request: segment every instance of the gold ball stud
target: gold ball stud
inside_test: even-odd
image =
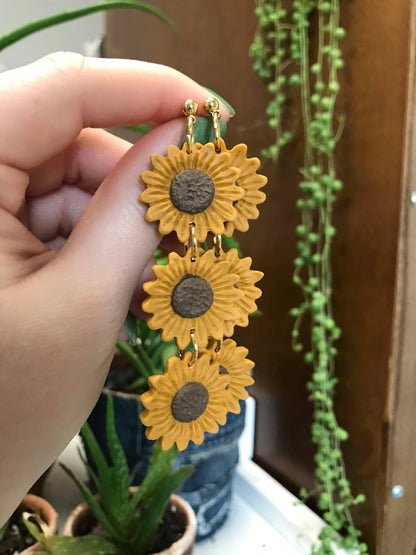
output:
[[[184,109],[184,114],[187,116],[196,114],[198,110],[198,104],[194,101],[190,99],[185,100]]]
[[[210,114],[219,110],[219,101],[214,97],[210,97],[205,101],[205,105],[204,107],[206,112]]]

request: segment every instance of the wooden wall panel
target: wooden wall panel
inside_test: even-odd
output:
[[[416,517],[416,466],[414,462],[416,458],[416,343],[415,339],[416,323],[416,131],[416,1],[411,4],[410,24],[407,116],[404,128],[405,132],[405,141],[403,153],[401,216],[398,256],[398,268],[396,284],[396,309],[395,314],[389,390],[389,401],[386,408],[386,420],[389,431],[389,438],[387,450],[387,474],[385,486],[384,520],[382,529],[378,533],[378,552],[384,555],[397,552],[416,553],[416,531],[414,524]],[[398,498],[392,495],[393,488],[403,487],[403,496]]]
[[[390,380],[395,381],[395,366],[391,365],[394,306],[403,165],[404,131],[409,65],[408,49],[411,0],[397,0],[380,4],[379,0],[344,0],[342,4],[342,24],[347,30],[344,46],[346,66],[342,74],[342,94],[338,104],[339,112],[346,114],[346,125],[338,150],[338,169],[345,186],[336,207],[335,220],[338,232],[334,242],[334,301],[336,318],[343,330],[337,369],[340,380],[336,401],[339,422],[350,431],[350,440],[345,445],[347,468],[355,491],[365,491],[368,501],[356,511],[357,524],[362,527],[373,554],[378,536],[381,543],[385,503],[389,495],[386,472],[392,414],[388,409]],[[251,225],[249,233],[238,235],[244,252],[254,258],[254,267],[266,272],[262,285],[264,295],[259,304],[264,314],[238,333],[238,341],[249,348],[256,363],[256,385],[253,390],[258,401],[255,459],[295,492],[300,486],[313,484],[313,449],[310,443],[311,406],[305,388],[310,370],[290,348],[291,321],[287,312],[299,302],[299,292],[291,280],[295,245],[294,230],[299,218],[293,206],[298,195],[299,169],[302,163],[302,134],[299,128],[296,140],[283,152],[278,164],[268,163],[264,169],[269,178],[267,203],[262,206],[260,219]],[[106,54],[110,56],[129,57],[171,65],[221,94],[237,109],[237,115],[228,127],[227,143],[247,142],[250,155],[257,155],[270,141],[271,136],[264,113],[269,98],[264,83],[253,73],[247,53],[256,25],[253,0],[227,0],[167,2],[153,0],[153,4],[168,13],[180,27],[179,37],[148,15],[122,11],[107,16]],[[394,511],[387,512],[387,526],[405,516],[397,504]],[[289,108],[292,112],[298,109],[291,98]],[[416,514],[406,505],[406,511],[416,520]],[[378,551],[384,555],[391,555],[393,551]]]

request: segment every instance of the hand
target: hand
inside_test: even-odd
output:
[[[185,119],[181,114],[184,101],[190,97],[203,106],[208,91],[187,77],[169,68],[134,61],[91,59],[68,53],[58,53],[21,68],[0,75],[0,470],[0,524],[6,520],[33,482],[52,462],[85,421],[100,393],[129,304],[146,264],[160,240],[157,228],[143,220],[146,208],[137,201],[143,187],[138,176],[148,168],[151,153],[165,154],[166,146],[183,142]],[[141,123],[152,122],[159,125],[134,146],[97,128]],[[228,118],[227,109],[221,106],[222,116]]]

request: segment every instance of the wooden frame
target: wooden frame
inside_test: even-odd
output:
[[[408,77],[407,106],[403,155],[403,169],[400,234],[399,235],[396,302],[389,388],[389,401],[386,408],[386,419],[388,432],[386,494],[383,525],[378,535],[378,553],[385,555],[397,552],[406,553],[414,553],[416,549],[416,540],[413,529],[416,518],[416,467],[414,463],[416,458],[416,325],[416,153],[416,89],[415,85],[416,21],[416,3],[412,2],[410,8],[409,67]],[[396,497],[400,487],[404,489],[402,496]],[[394,487],[397,493],[393,495]]]

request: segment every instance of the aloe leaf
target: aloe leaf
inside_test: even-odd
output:
[[[147,333],[147,337],[145,338],[144,343],[150,356],[153,358],[153,354],[156,349],[157,349],[159,345],[166,343],[164,342],[163,342],[159,333],[158,332],[154,335],[150,335],[150,333]]]
[[[121,541],[123,540],[120,531],[110,521],[100,505],[90,490],[85,485],[81,483],[71,470],[60,462],[61,467],[76,484],[83,498],[94,516],[104,529],[115,539]]]
[[[114,403],[112,397],[108,395],[107,400],[107,407],[106,430],[108,448],[114,465],[113,469],[117,480],[117,489],[120,502],[127,505],[129,500],[129,467],[122,447],[117,434],[115,425],[114,408]]]
[[[41,553],[49,553],[57,555],[97,555],[101,553],[108,555],[123,555],[123,550],[116,546],[112,541],[101,536],[91,535],[77,537],[55,536],[50,539],[50,548],[40,552]]]
[[[125,321],[125,327],[129,340],[131,346],[134,347],[136,344],[138,336],[138,327],[137,323],[136,318],[133,313],[129,311]]]
[[[38,525],[31,521],[30,519],[33,515],[29,513],[23,513],[22,518],[25,525],[30,534],[40,543],[47,546],[48,544],[44,535],[40,529],[39,529]],[[0,540],[2,539],[1,537]]]
[[[0,541],[4,538],[9,528],[10,520],[9,518],[9,520],[5,522],[5,523],[0,529]]]
[[[111,472],[104,455],[88,423],[85,423],[80,432],[94,462],[97,472],[97,480],[92,478],[97,488],[97,490],[101,498],[101,501],[104,506],[111,506],[113,501],[112,495],[111,494],[113,489],[112,485]],[[87,471],[89,474],[89,465],[86,465]]]
[[[107,462],[103,453],[87,421],[82,427],[80,431],[82,437],[88,449],[96,467],[99,479],[105,488],[105,486],[109,478],[109,468]]]
[[[147,369],[144,364],[139,358],[137,354],[130,345],[128,341],[118,341],[116,345],[118,350],[129,360],[136,369],[142,376],[147,381],[150,375],[149,371]]]
[[[158,443],[155,443],[153,456],[150,471],[144,479],[138,490],[130,500],[130,507],[132,511],[141,503],[145,504],[152,496],[154,492],[159,486],[164,477],[171,474],[174,460],[177,455],[178,451],[175,446],[164,452],[160,447]]]
[[[134,553],[143,554],[151,548],[155,536],[166,506],[172,493],[192,474],[195,467],[188,465],[181,467],[171,475],[166,477],[160,482],[159,486],[153,495],[145,511],[141,516],[140,520],[132,542],[135,549]]]
[[[106,481],[106,487],[101,483],[97,475],[88,463],[80,448],[78,448],[78,454],[85,467],[90,478],[94,484],[101,499],[101,505],[106,513],[110,521],[116,528],[119,524],[119,521],[112,513],[111,509],[117,500],[117,485],[111,474],[111,469],[109,469]],[[106,507],[111,507],[109,512]]]
[[[141,376],[140,376],[133,382],[126,387],[126,391],[129,393],[134,393],[139,392],[145,389],[148,383],[146,379]]]
[[[81,448],[78,447],[77,451],[79,456],[85,467],[90,478],[94,483],[97,490],[98,492],[100,488],[100,484],[97,475],[89,464],[82,451]]]
[[[68,21],[89,15],[95,12],[109,10],[119,8],[126,8],[137,9],[152,14],[173,29],[175,29],[174,23],[161,11],[146,3],[135,0],[121,0],[117,1],[112,1],[100,2],[93,5],[71,11],[67,11],[44,18],[27,24],[0,37],[0,51],[14,43],[40,30]]]
[[[175,345],[163,342],[157,345],[151,356],[154,362],[157,374],[164,374],[164,368],[166,361],[169,356],[177,354],[177,349]]]
[[[113,508],[118,505],[119,495],[119,488],[112,468],[108,467],[105,459],[103,456],[101,462],[102,466],[100,478],[87,462],[80,448],[77,450],[81,460],[84,464],[88,474],[93,482],[101,499],[101,505],[114,527],[118,528],[122,527],[119,521],[118,515],[113,514]],[[102,452],[98,445],[96,445],[96,456],[101,459]],[[90,443],[90,447],[92,447],[91,438],[89,438]],[[96,438],[92,435],[93,441]]]
[[[136,348],[136,352],[141,358],[141,359],[146,366],[149,371],[149,374],[152,375],[157,373],[157,370],[151,358],[150,358],[143,345],[139,343],[137,343]]]
[[[178,454],[178,450],[174,444],[169,450],[163,450],[158,441],[154,445],[154,449],[151,464],[151,469],[155,469],[162,465],[169,467],[169,471],[170,473],[173,467],[173,463],[175,459]]]

